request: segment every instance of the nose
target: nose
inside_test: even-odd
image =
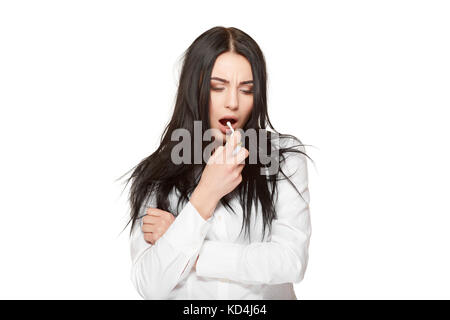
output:
[[[226,103],[226,107],[232,110],[236,110],[238,107],[238,96],[236,90],[228,90]]]

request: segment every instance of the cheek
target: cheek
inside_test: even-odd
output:
[[[221,105],[223,105],[225,102],[223,96],[224,95],[218,94],[213,92],[213,93],[210,94],[210,108],[215,109]]]
[[[214,119],[215,119],[218,117],[217,112],[219,104],[218,103],[217,99],[213,97],[211,97],[209,103],[209,112],[210,124],[215,123]]]
[[[253,108],[253,97],[249,97],[249,98],[244,100],[241,106],[243,114],[247,120],[249,118]]]

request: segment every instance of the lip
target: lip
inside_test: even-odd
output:
[[[219,128],[223,134],[226,134],[227,132],[227,130],[231,132],[230,128],[226,125],[225,126],[219,121],[218,120]],[[238,122],[237,121],[235,122],[231,125],[234,131],[235,130],[236,130]],[[223,117],[226,118],[231,118],[229,117]],[[233,119],[234,119],[238,120],[237,119],[233,117]]]
[[[219,121],[223,119],[231,119],[235,120],[236,123],[238,120],[238,118],[236,116],[232,115],[226,115],[224,116],[219,119]]]
[[[229,128],[226,124],[224,125],[220,122],[221,120],[226,119],[230,119],[234,120],[234,123],[230,123],[234,130],[235,130],[237,126],[238,120],[237,116],[231,115],[225,115],[218,120],[219,124],[219,127],[222,132],[222,133],[226,134],[226,131],[230,129]]]

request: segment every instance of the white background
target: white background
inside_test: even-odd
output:
[[[312,147],[306,149],[316,164],[309,163],[312,228],[309,265],[304,280],[295,286],[299,299],[450,299],[450,228],[448,127],[450,100],[450,9],[447,1],[310,1],[306,2],[226,1],[168,2],[138,1],[1,1],[0,6],[0,134],[1,138],[0,195],[0,299],[140,299],[130,280],[129,229],[121,233],[128,217],[127,189],[121,194],[124,184],[114,181],[156,149],[163,129],[172,113],[181,54],[198,35],[217,25],[238,27],[256,39],[265,54],[269,78],[269,115],[278,132],[294,134]]]

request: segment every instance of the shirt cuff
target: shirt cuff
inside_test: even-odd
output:
[[[196,267],[196,272],[198,276],[209,277],[224,279],[228,279],[233,278],[233,275],[237,275],[238,271],[239,259],[243,251],[243,248],[241,244],[220,242],[216,241],[205,240],[199,254]]]
[[[161,238],[163,238],[169,242],[171,246],[189,256],[195,255],[202,245],[205,238],[212,224],[213,216],[206,221],[195,208],[189,200],[184,208],[183,208],[174,221]]]

